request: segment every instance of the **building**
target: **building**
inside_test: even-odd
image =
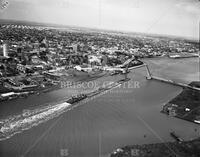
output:
[[[101,60],[99,56],[93,55],[92,55],[88,56],[88,58],[89,64],[94,65],[98,64],[101,65]]]
[[[26,73],[26,67],[25,66],[21,64],[17,64],[17,69],[19,72]]]
[[[101,62],[102,66],[106,66],[108,61],[108,59],[106,55],[103,55],[101,59]]]
[[[21,58],[19,59],[24,60],[25,57],[24,52],[22,49],[22,47],[18,47],[17,50],[17,55]]]
[[[8,44],[7,43],[3,43],[3,55],[4,57],[8,57]]]
[[[73,50],[76,54],[78,51],[78,46],[79,45],[75,44],[71,47],[73,47]]]

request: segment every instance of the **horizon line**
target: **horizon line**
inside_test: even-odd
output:
[[[168,34],[158,33],[140,32],[133,31],[127,30],[120,30],[107,28],[103,28],[96,26],[97,27],[84,26],[76,25],[60,24],[48,22],[43,22],[33,21],[25,20],[7,19],[0,19],[0,25],[1,23],[2,25],[1,21],[5,22],[4,24],[11,24],[15,22],[17,24],[26,24],[31,23],[36,26],[44,26],[48,27],[49,24],[49,27],[56,27],[60,28],[69,27],[81,28],[88,29],[95,29],[97,31],[101,31],[101,30],[113,32],[118,33],[126,33],[124,34],[130,33],[151,36],[164,37],[168,38],[172,38],[182,40],[188,40],[196,42],[199,42],[200,39],[198,37],[197,39],[192,37],[183,36]],[[9,23],[6,23],[7,21]]]

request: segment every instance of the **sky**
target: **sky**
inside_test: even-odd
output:
[[[136,32],[162,34],[180,36],[188,38],[199,39],[200,6],[200,0],[7,0],[9,4],[6,9],[0,11],[0,19],[4,19],[25,20],[39,22],[78,26],[91,27],[98,28],[116,30],[120,30]],[[1,3],[4,0],[0,0]]]

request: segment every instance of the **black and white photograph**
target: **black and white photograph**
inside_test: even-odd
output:
[[[0,0],[0,157],[200,157],[200,0]]]

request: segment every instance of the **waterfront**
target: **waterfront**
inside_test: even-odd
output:
[[[140,83],[140,88],[136,88],[128,89],[118,88],[85,104],[78,107],[63,114],[59,117],[19,134],[17,134],[10,139],[0,142],[1,156],[29,156],[61,156],[60,151],[63,149],[68,149],[69,155],[74,157],[83,156],[88,157],[105,156],[117,147],[134,144],[154,143],[173,140],[168,133],[173,130],[186,140],[200,136],[200,127],[198,125],[164,115],[160,113],[163,105],[181,92],[181,88],[176,86],[155,81],[149,81],[145,79],[145,69],[141,68],[134,71],[128,75],[131,79]],[[173,60],[166,58],[158,58],[154,59],[145,59],[145,62],[148,63],[153,74],[180,82],[187,83],[198,79],[198,69],[197,58],[184,59],[178,60]],[[65,88],[59,90],[37,96],[35,95],[27,98],[1,103],[0,117],[3,118],[7,115],[17,114],[24,109],[30,108],[50,102],[60,100],[64,97],[70,96],[72,92],[67,92]],[[99,78],[100,81],[118,79],[123,76],[112,76],[114,77]],[[45,130],[47,133],[43,134]]]

